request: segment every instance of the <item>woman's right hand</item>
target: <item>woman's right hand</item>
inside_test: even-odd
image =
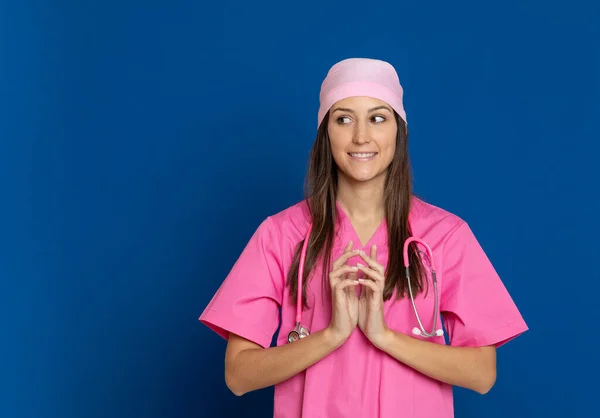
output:
[[[350,241],[346,247],[343,254],[333,263],[332,270],[329,275],[329,280],[332,298],[332,315],[330,324],[328,328],[335,339],[341,342],[345,341],[351,334],[357,325],[358,321],[358,297],[356,291],[356,287],[359,283],[357,279],[357,268],[346,264],[349,258],[358,255],[359,250],[352,250],[352,241]]]

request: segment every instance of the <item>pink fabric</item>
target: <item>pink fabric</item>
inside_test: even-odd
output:
[[[325,115],[336,102],[348,97],[367,96],[381,100],[389,104],[402,118],[406,122],[406,114],[403,104],[403,89],[400,84],[398,76],[393,66],[385,61],[363,58],[351,58],[336,63],[329,71],[321,86],[320,99],[320,107],[318,113],[318,125],[320,125]]]
[[[275,386],[274,418],[312,418],[317,417],[340,418],[394,418],[399,416],[418,418],[449,418],[454,417],[452,387],[429,378],[406,366],[373,346],[357,328],[344,345],[305,371]],[[440,292],[440,309],[448,332],[450,344],[456,346],[502,345],[528,329],[511,297],[467,224],[457,216],[415,198],[409,217],[414,235],[422,237],[430,246],[436,259]],[[268,218],[259,226],[229,274],[198,319],[225,339],[231,331],[268,348],[278,325],[278,310],[281,305],[281,328],[276,341],[277,345],[286,344],[287,332],[295,326],[295,303],[285,286],[285,276],[291,264],[294,248],[303,239],[308,227],[308,213],[305,203],[301,202]],[[338,258],[349,240],[353,240],[356,248],[361,247],[368,253],[373,243],[378,245],[378,260],[385,265],[388,247],[385,221],[363,247],[348,218],[338,204],[338,233],[331,259]],[[330,299],[321,297],[320,267],[309,282],[308,300],[310,308],[303,313],[303,322],[313,333],[329,324],[331,312]],[[411,330],[417,324],[409,299],[385,302],[385,318],[389,328],[411,335]],[[422,294],[415,299],[426,330],[432,328],[433,290],[424,298]],[[440,344],[445,344],[444,337],[435,337],[428,340]],[[348,262],[353,266],[359,261],[356,257]]]

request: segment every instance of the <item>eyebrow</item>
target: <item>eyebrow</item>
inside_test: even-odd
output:
[[[391,112],[390,108],[386,106],[382,105],[369,109],[369,113],[374,111],[384,109],[389,111],[390,112]],[[336,108],[331,112],[341,111],[346,112],[353,113],[355,112],[351,109],[347,108]]]

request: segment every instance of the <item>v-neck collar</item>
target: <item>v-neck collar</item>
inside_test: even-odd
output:
[[[356,250],[358,244],[362,250],[370,254],[370,249],[374,243],[378,242],[381,234],[387,231],[387,225],[385,217],[384,217],[379,225],[367,242],[364,246],[351,222],[349,217],[336,199],[337,214],[338,213],[340,224],[346,232],[346,233],[350,235],[352,240],[354,243],[354,247]],[[347,243],[343,243],[344,247]]]

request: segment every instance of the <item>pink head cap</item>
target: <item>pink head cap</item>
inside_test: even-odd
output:
[[[334,103],[347,97],[366,96],[382,100],[390,105],[406,123],[406,115],[403,105],[403,89],[400,84],[398,76],[393,66],[385,61],[365,58],[349,58],[337,63],[331,68],[322,84],[320,94],[320,106],[318,114],[318,125],[320,125],[324,117]]]

